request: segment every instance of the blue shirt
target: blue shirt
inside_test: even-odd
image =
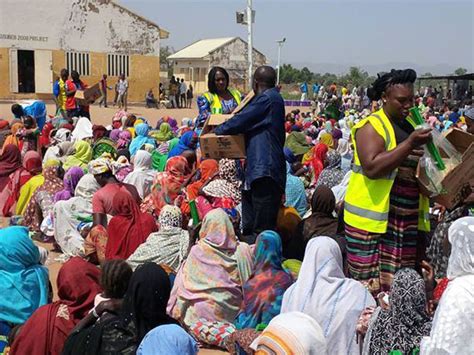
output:
[[[300,89],[302,93],[307,93],[308,91],[308,87],[306,82],[305,81],[302,85],[301,83]]]
[[[316,84],[313,84],[313,85],[312,89],[314,94],[317,94],[319,92],[320,86]]]
[[[47,112],[46,109],[45,103],[42,101],[39,100],[35,101],[31,104],[27,106],[23,106],[23,110],[24,114],[25,115],[33,117],[36,121],[37,125],[40,130],[41,131],[45,125]]]
[[[455,112],[452,112],[449,116],[449,121],[453,122],[455,125],[457,122],[460,118],[460,117],[459,113]]]
[[[283,150],[285,141],[285,130],[284,126],[285,118],[285,113],[284,102],[280,94],[276,88],[271,88],[253,98],[253,99],[244,109],[229,120],[215,129],[215,133],[219,135],[231,135],[244,134],[245,138],[247,160],[246,158],[245,181],[247,185],[251,185],[253,181],[259,178],[268,177],[272,178],[281,188],[283,192],[286,184],[286,163]]]

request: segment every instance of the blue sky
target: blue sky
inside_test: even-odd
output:
[[[356,65],[374,72],[386,66],[415,64],[418,70],[445,73],[460,66],[474,72],[474,0],[452,0],[448,1],[428,0],[369,1],[333,0],[253,0],[256,17],[254,37],[254,46],[261,51],[275,64],[277,55],[276,40],[286,36],[287,40],[282,52],[282,63],[291,63],[299,67],[306,65],[317,71],[342,71],[349,66]],[[170,38],[161,45],[169,45],[178,50],[199,39],[217,37],[239,36],[246,40],[246,27],[235,23],[235,11],[245,9],[246,0],[211,0],[118,0],[121,4],[154,21],[170,32]]]

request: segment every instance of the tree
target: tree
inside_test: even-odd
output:
[[[172,65],[168,60],[168,56],[169,56],[175,52],[173,48],[169,46],[163,46],[165,47],[160,47],[160,70],[166,71],[168,72],[168,76],[170,76],[174,73],[172,71],[173,66]]]
[[[428,72],[424,74],[420,77],[432,77],[433,76],[432,73]]]
[[[458,68],[454,71],[455,76],[456,75],[463,75],[467,73],[467,69],[460,67]]]

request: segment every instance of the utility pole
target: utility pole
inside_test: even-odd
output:
[[[252,88],[252,84],[253,66],[253,17],[252,4],[252,0],[247,0],[247,15],[248,37],[248,78],[249,92]]]
[[[277,68],[277,85],[279,84],[280,80],[280,74],[281,56],[281,49],[286,40],[286,38],[281,39],[283,40],[279,40],[277,41],[278,45],[278,51]]]

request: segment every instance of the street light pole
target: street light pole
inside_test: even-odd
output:
[[[280,74],[281,56],[281,48],[285,42],[286,40],[286,38],[281,39],[283,40],[279,40],[277,41],[278,45],[278,52],[277,69],[277,85],[279,84],[280,80]]]
[[[247,0],[247,14],[248,36],[248,78],[249,92],[252,88],[252,84],[253,66],[253,26],[252,22],[253,22],[252,0]]]

